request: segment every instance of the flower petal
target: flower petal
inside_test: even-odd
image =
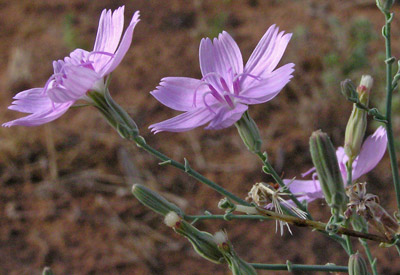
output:
[[[139,17],[139,11],[136,11],[133,16],[129,25],[126,30],[119,46],[115,53],[115,54],[107,64],[100,68],[96,63],[94,64],[96,71],[98,71],[101,76],[103,76],[107,75],[113,71],[120,63],[128,50],[131,44],[132,40],[133,32],[136,25],[140,20]]]
[[[181,132],[190,130],[205,124],[211,120],[215,115],[207,108],[198,108],[191,111],[188,111],[175,117],[149,126],[152,132],[156,133],[164,131],[175,132]]]
[[[13,101],[11,106],[8,107],[8,109],[25,113],[30,113],[39,112],[45,108],[51,105],[51,101],[48,96],[44,95],[43,88],[35,88],[26,90],[19,93],[14,96],[15,101]]]
[[[323,198],[323,194],[318,180],[294,180],[284,179],[283,181],[290,191],[301,201],[305,200],[309,202],[310,202],[318,198]]]
[[[124,5],[113,12],[110,10],[103,9],[100,19],[97,33],[93,51],[105,52],[114,53],[120,41],[123,29],[124,21]]]
[[[384,127],[380,126],[373,135],[367,137],[362,146],[360,152],[359,156],[356,158],[357,162],[353,170],[353,181],[372,170],[381,160],[386,150],[387,144],[387,135],[386,131]]]
[[[56,119],[65,113],[73,103],[73,102],[66,103],[62,104],[53,103],[48,96],[44,94],[42,88],[35,88],[20,93],[16,96],[17,100],[12,103],[15,104],[10,106],[9,109],[22,112],[31,113],[33,114],[2,124],[3,127],[9,127],[17,125],[26,126],[35,126],[43,124],[52,121]]]
[[[339,169],[341,173],[343,180],[343,181],[346,185],[347,181],[347,171],[346,164],[348,160],[348,156],[346,155],[343,147],[338,147],[336,151],[337,160],[338,160]],[[354,168],[355,161],[353,161],[353,166]]]
[[[234,109],[230,109],[229,107],[225,105],[221,106],[221,107],[215,116],[211,121],[210,124],[204,129],[211,129],[213,130],[226,128],[232,125],[240,119],[245,111],[249,108],[248,107],[247,105],[237,103]]]
[[[224,90],[220,82],[219,77],[223,77],[228,82],[228,85],[232,84],[233,75],[243,73],[243,61],[241,53],[236,43],[233,39],[227,32],[223,31],[218,37],[213,39],[213,43],[209,38],[202,39],[200,43],[199,54],[200,66],[203,77],[207,75],[207,81],[211,83],[217,90]],[[213,73],[219,74],[218,76],[211,74]]]
[[[207,86],[202,85],[202,81],[196,79],[184,77],[166,77],[161,80],[160,85],[153,91],[151,93],[156,99],[166,106],[175,110],[182,111],[188,111],[193,110],[194,107],[204,107],[203,94],[209,90]],[[209,104],[213,104],[214,97],[209,97],[210,99],[207,98]],[[196,101],[194,101],[194,96],[196,96]]]
[[[96,81],[100,80],[100,76],[94,71],[88,68],[78,66],[74,66],[64,66],[64,72],[65,76],[63,79],[63,87],[57,86],[48,89],[47,93],[50,99],[57,103],[63,103],[77,100],[87,93],[87,91],[92,88]]]
[[[272,72],[279,62],[282,57],[285,50],[290,40],[292,33],[284,34],[283,31],[279,33],[279,28],[274,25],[272,25],[263,36],[250,57],[245,67],[244,72],[255,76],[259,76],[263,78],[271,72]],[[249,77],[245,77],[242,81],[244,87],[248,86],[256,80]]]
[[[262,80],[254,82],[254,85],[240,93],[240,98],[242,103],[251,104],[255,104],[267,102],[275,97],[290,80],[294,76],[292,76],[294,64],[293,63],[289,63],[270,73]]]

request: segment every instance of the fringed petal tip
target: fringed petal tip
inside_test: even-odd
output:
[[[135,12],[131,20],[130,25],[136,23],[140,21],[140,12],[139,10]]]
[[[8,123],[3,123],[2,126],[3,127],[9,128],[14,125],[10,122],[6,122]]]

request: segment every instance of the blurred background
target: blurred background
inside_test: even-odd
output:
[[[113,74],[110,90],[113,96],[136,121],[149,144],[179,161],[186,157],[194,169],[244,198],[254,183],[273,180],[262,173],[259,161],[245,149],[234,127],[217,131],[193,130],[189,132],[150,134],[148,125],[175,116],[176,112],[162,105],[149,94],[164,76],[183,76],[199,78],[198,48],[201,37],[214,37],[224,29],[239,43],[245,62],[270,24],[277,24],[283,30],[294,34],[281,63],[295,62],[296,68],[293,79],[272,102],[250,107],[250,113],[258,124],[263,138],[263,150],[267,150],[274,167],[287,179],[298,175],[312,167],[307,141],[312,131],[321,129],[329,134],[337,147],[343,144],[345,127],[352,107],[340,94],[340,81],[349,77],[357,84],[362,74],[371,74],[375,80],[370,104],[383,110],[384,92],[384,40],[380,35],[384,17],[375,6],[375,0],[343,1],[300,0],[294,1],[273,0],[205,1],[167,0],[163,1],[133,0],[129,1],[29,0],[10,1],[0,0],[0,119],[1,123],[17,118],[22,114],[6,110],[16,92],[32,87],[42,87],[52,72],[52,61],[68,55],[75,48],[92,49],[101,11],[126,5],[125,18],[128,23],[134,11],[141,10],[141,20],[135,30],[132,45],[122,63]],[[221,196],[174,168],[157,166],[158,161],[129,142],[123,141],[93,107],[70,110],[57,121],[35,128],[18,127],[0,129],[0,274],[39,274],[44,266],[51,266],[57,275],[64,274],[230,274],[225,265],[215,265],[199,257],[188,242],[164,225],[161,217],[140,205],[129,192],[133,183],[141,183],[158,191],[180,206],[189,214],[200,214],[207,210],[218,214],[217,204]],[[331,262],[347,266],[347,258],[340,246],[320,234],[306,229],[292,227],[293,236],[275,234],[275,222],[237,221],[225,222],[207,221],[196,224],[200,229],[212,232],[224,228],[239,255],[249,262],[320,264]],[[362,180],[368,181],[369,192],[379,195],[383,206],[392,214],[396,207],[387,154],[384,160]],[[395,248],[379,249],[374,242],[372,248],[382,274],[398,274],[400,266]],[[392,31],[394,56],[400,56],[400,8],[396,4]],[[317,220],[327,221],[330,213],[322,200],[311,202],[310,209]],[[400,121],[399,116],[400,96],[394,93],[395,134],[399,135]],[[371,121],[366,134],[371,134],[380,125]],[[353,240],[357,249],[362,250],[357,240]]]

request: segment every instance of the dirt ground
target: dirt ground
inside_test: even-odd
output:
[[[228,31],[240,45],[245,62],[269,26],[275,23],[283,30],[294,34],[281,63],[293,62],[297,65],[293,79],[273,101],[250,108],[250,113],[258,124],[263,138],[263,149],[267,150],[274,167],[288,178],[298,176],[312,166],[308,150],[308,139],[312,131],[322,129],[330,135],[337,147],[343,144],[345,126],[352,106],[339,95],[340,81],[349,76],[356,82],[362,74],[372,74],[376,81],[371,104],[380,107],[383,100],[383,40],[379,34],[384,18],[375,7],[374,0],[356,1],[282,0],[198,1],[170,0],[166,1],[142,0],[120,1],[36,0],[0,1],[0,119],[1,123],[20,117],[18,113],[6,110],[14,94],[30,87],[42,87],[52,72],[52,61],[63,58],[76,48],[92,49],[101,10],[126,5],[125,18],[129,20],[134,11],[141,10],[141,20],[135,31],[132,45],[122,63],[114,73],[110,89],[113,96],[132,116],[149,144],[181,162],[185,156],[193,168],[244,199],[254,183],[273,180],[262,173],[259,161],[245,149],[234,127],[218,131],[196,129],[189,132],[151,134],[147,126],[178,114],[159,103],[149,94],[164,76],[183,76],[199,78],[198,48],[201,37],[217,35],[222,29]],[[226,266],[210,263],[195,254],[189,243],[164,225],[161,217],[145,208],[129,193],[133,183],[144,184],[160,192],[183,208],[187,214],[201,214],[206,210],[218,214],[217,202],[223,197],[174,168],[157,166],[158,161],[127,141],[123,141],[93,107],[70,109],[63,117],[47,125],[33,128],[0,128],[0,274],[39,274],[44,266],[51,266],[57,275],[66,274],[230,274]],[[347,258],[340,246],[324,236],[306,229],[292,227],[293,236],[275,234],[275,222],[235,221],[205,221],[198,224],[199,229],[212,232],[225,228],[237,252],[248,262],[316,264],[334,263],[347,266]],[[369,191],[380,196],[383,205],[392,213],[396,207],[388,159],[386,154],[384,160],[363,179],[369,182]],[[400,263],[395,248],[382,249],[371,243],[381,274],[399,274]],[[400,55],[400,8],[396,6],[397,15],[393,24],[393,55]],[[329,210],[320,199],[312,203],[309,208],[317,220],[328,221]],[[399,115],[399,100],[396,96],[394,109],[395,115]],[[368,134],[373,132],[377,124],[369,123]],[[260,272],[258,274],[288,274],[284,272]],[[400,123],[396,118],[395,133],[399,133]],[[357,249],[363,251],[357,240],[352,240]],[[353,61],[351,56],[356,54],[362,57]],[[366,39],[367,44],[357,43]]]

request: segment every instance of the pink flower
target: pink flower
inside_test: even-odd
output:
[[[104,10],[101,15],[95,43],[93,51],[89,52],[82,49],[76,49],[67,57],[63,60],[53,61],[54,74],[48,80],[43,88],[33,88],[19,93],[13,98],[15,99],[9,109],[25,113],[29,113],[29,115],[3,124],[4,128],[16,125],[31,126],[37,126],[54,120],[63,115],[76,100],[84,98],[88,90],[101,86],[104,82],[103,78],[109,74],[119,65],[130,46],[135,25],[139,22],[139,11],[135,13],[121,40],[124,22],[124,7],[122,6],[113,12]]]
[[[358,179],[358,178],[372,170],[381,160],[386,150],[387,142],[387,135],[384,127],[380,126],[373,135],[368,136],[362,145],[360,152],[353,162],[352,169],[352,180],[354,181]],[[323,198],[323,193],[319,182],[316,173],[313,173],[313,180],[294,180],[284,179],[284,182],[293,194],[297,195],[300,201],[305,200],[310,202],[318,198]],[[337,157],[340,170],[343,178],[343,182],[347,185],[347,176],[346,165],[348,158],[344,151],[344,147],[339,147],[336,152]],[[302,176],[305,176],[315,171],[315,168],[313,168]]]
[[[162,131],[178,132],[187,131],[210,122],[205,129],[222,129],[230,126],[240,119],[243,113],[248,109],[248,105],[263,103],[273,99],[290,80],[292,76],[294,64],[290,63],[275,69],[282,56],[292,35],[283,33],[274,25],[269,28],[260,41],[244,67],[241,53],[236,43],[228,33],[224,31],[212,41],[208,38],[201,40],[199,52],[200,68],[203,76],[201,80],[184,77],[167,77],[162,79],[160,85],[151,94],[164,105],[178,111],[183,111],[184,113],[162,122],[154,124],[149,127],[155,134]]]

